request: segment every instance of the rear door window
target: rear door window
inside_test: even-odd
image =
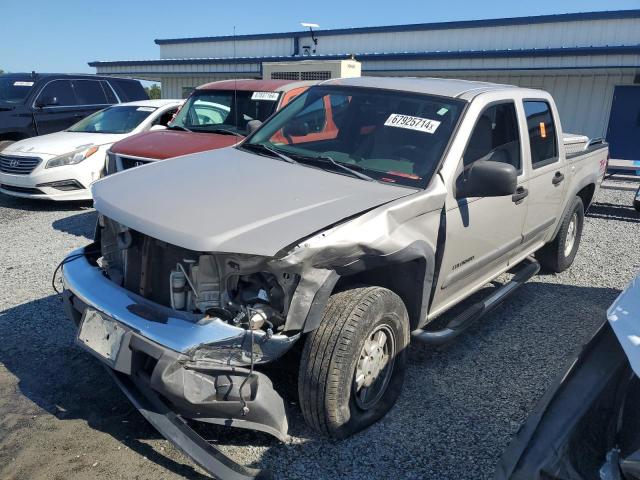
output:
[[[47,84],[40,93],[38,99],[41,100],[50,100],[55,98],[56,104],[50,106],[74,106],[78,105],[74,92],[71,81],[67,80],[54,80]]]
[[[523,104],[527,122],[532,164],[534,169],[556,162],[558,159],[558,151],[556,130],[555,125],[549,104],[544,101],[524,101]]]
[[[118,103],[118,101],[110,85],[106,81],[102,81],[100,82],[105,93],[107,100],[109,104],[113,104]]]
[[[141,84],[138,81],[125,79],[114,78],[109,80],[109,82],[113,87],[119,97],[121,102],[127,102],[139,100],[144,100],[148,99],[148,96]]]
[[[478,160],[496,161],[513,165],[517,170],[521,172],[520,140],[516,112],[514,103],[510,102],[490,106],[482,112],[476,123],[463,157],[464,166],[466,167]]]
[[[80,105],[104,105],[108,104],[106,95],[99,81],[91,80],[74,80],[73,83],[76,96]]]

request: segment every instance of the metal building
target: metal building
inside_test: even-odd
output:
[[[465,21],[325,30],[280,33],[155,40],[160,49],[160,59],[90,62],[98,74],[126,76],[161,81],[163,97],[184,97],[196,86],[216,79],[262,77],[262,63],[305,59],[334,60],[354,57],[362,63],[362,75],[431,76],[483,80],[545,89],[552,93],[558,104],[565,130],[587,134],[592,137],[608,137],[612,142],[612,157],[640,160],[640,9]],[[617,126],[615,130],[608,128],[610,123]]]

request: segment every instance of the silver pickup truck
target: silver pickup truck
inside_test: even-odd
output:
[[[77,341],[104,362],[119,384],[156,428],[210,471],[221,477],[230,464],[182,422],[186,419],[265,431],[283,440],[288,432],[284,401],[261,365],[281,361],[298,366],[299,405],[306,421],[320,433],[343,439],[383,417],[400,395],[410,339],[432,345],[449,341],[543,267],[557,273],[571,266],[579,246],[584,216],[603,178],[608,152],[606,143],[563,134],[556,107],[548,92],[452,79],[364,78],[330,80],[308,89],[237,146],[182,157],[118,173],[95,183],[92,191],[99,217],[94,243],[69,255],[63,262],[64,297],[67,311],[79,327]],[[434,329],[432,321],[506,272],[512,278]]]

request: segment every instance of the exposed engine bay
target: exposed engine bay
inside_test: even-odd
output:
[[[290,301],[299,279],[295,274],[272,271],[266,257],[242,254],[219,253],[209,254],[192,251],[163,242],[127,228],[101,215],[98,224],[102,254],[101,264],[104,271],[113,282],[156,303],[180,311],[188,312],[203,318],[218,318],[232,325],[265,332],[269,336],[283,330]]]

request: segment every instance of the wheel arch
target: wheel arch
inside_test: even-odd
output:
[[[429,275],[427,261],[424,257],[402,262],[389,263],[346,276],[340,277],[336,284],[332,293],[363,285],[380,287],[388,289],[398,295],[404,303],[408,313],[411,330],[419,327],[426,315],[431,289],[432,271]]]
[[[562,213],[558,220],[552,236],[549,243],[555,239],[559,232],[562,225],[562,220],[565,216],[567,212],[572,206],[574,197],[580,198],[583,204],[585,214],[592,201],[595,194],[596,187],[594,183],[589,183],[582,187],[567,197],[568,200],[562,211]]]
[[[578,191],[576,195],[581,198],[584,208],[585,212],[587,211],[593,199],[595,192],[596,187],[594,183],[590,183],[582,188],[582,189]]]
[[[434,278],[435,248],[423,241],[417,241],[396,252],[388,255],[369,254],[346,266],[338,267],[333,270],[323,270],[319,278],[314,279],[311,273],[302,279],[292,300],[287,318],[286,330],[301,330],[306,333],[314,330],[319,326],[327,301],[332,294],[357,286],[377,286],[389,289],[398,295],[405,304],[409,316],[411,329],[417,328],[424,323],[429,305]]]

